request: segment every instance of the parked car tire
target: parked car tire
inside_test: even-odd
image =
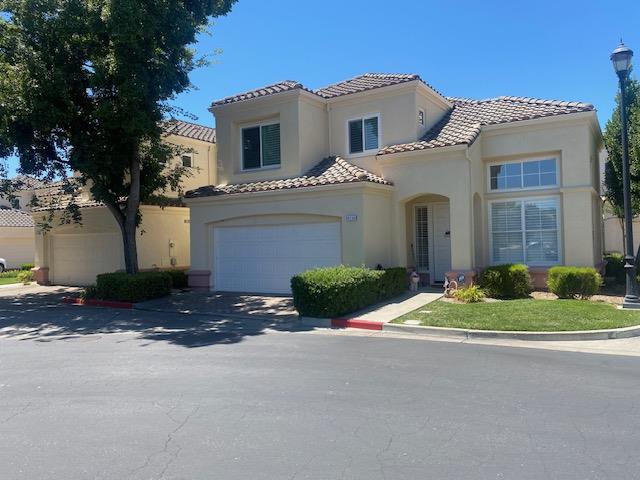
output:
[[[0,264],[0,273],[4,272],[5,270],[5,265],[1,263]]]

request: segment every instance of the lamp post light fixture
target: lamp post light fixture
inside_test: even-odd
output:
[[[638,295],[638,289],[636,275],[632,223],[631,197],[629,167],[627,112],[625,90],[631,65],[631,61],[633,54],[632,50],[626,46],[621,41],[620,45],[613,51],[610,57],[615,71],[619,78],[620,92],[620,105],[622,152],[624,215],[626,250],[625,257],[626,291],[622,308],[640,308],[640,299]]]

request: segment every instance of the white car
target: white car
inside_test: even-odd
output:
[[[7,264],[4,258],[0,258],[0,273],[4,272],[6,268]]]

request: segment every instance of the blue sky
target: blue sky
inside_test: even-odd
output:
[[[198,117],[197,123],[213,125],[213,118],[206,109],[212,100],[286,79],[298,80],[312,89],[366,72],[416,73],[446,95],[482,98],[500,95],[510,95],[591,102],[596,106],[602,126],[613,110],[616,82],[608,57],[621,38],[636,52],[636,63],[640,63],[640,2],[633,0],[611,2],[588,0],[539,0],[531,2],[512,1],[424,0],[239,0],[230,14],[215,21],[210,35],[203,35],[196,48],[201,55],[222,49],[213,64],[192,73],[192,81],[197,89],[179,96],[174,103]]]

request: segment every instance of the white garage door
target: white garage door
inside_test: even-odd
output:
[[[59,285],[85,285],[94,284],[97,274],[116,271],[123,268],[123,256],[120,236],[116,234],[84,234],[78,235],[67,234],[63,235],[53,235],[52,240],[52,257],[53,255],[51,278],[52,283]]]
[[[317,223],[315,224],[297,224],[270,226],[220,227],[214,229],[214,253],[215,289],[221,291],[271,293],[290,294],[290,277],[311,268],[337,265],[341,263],[340,223]]]

